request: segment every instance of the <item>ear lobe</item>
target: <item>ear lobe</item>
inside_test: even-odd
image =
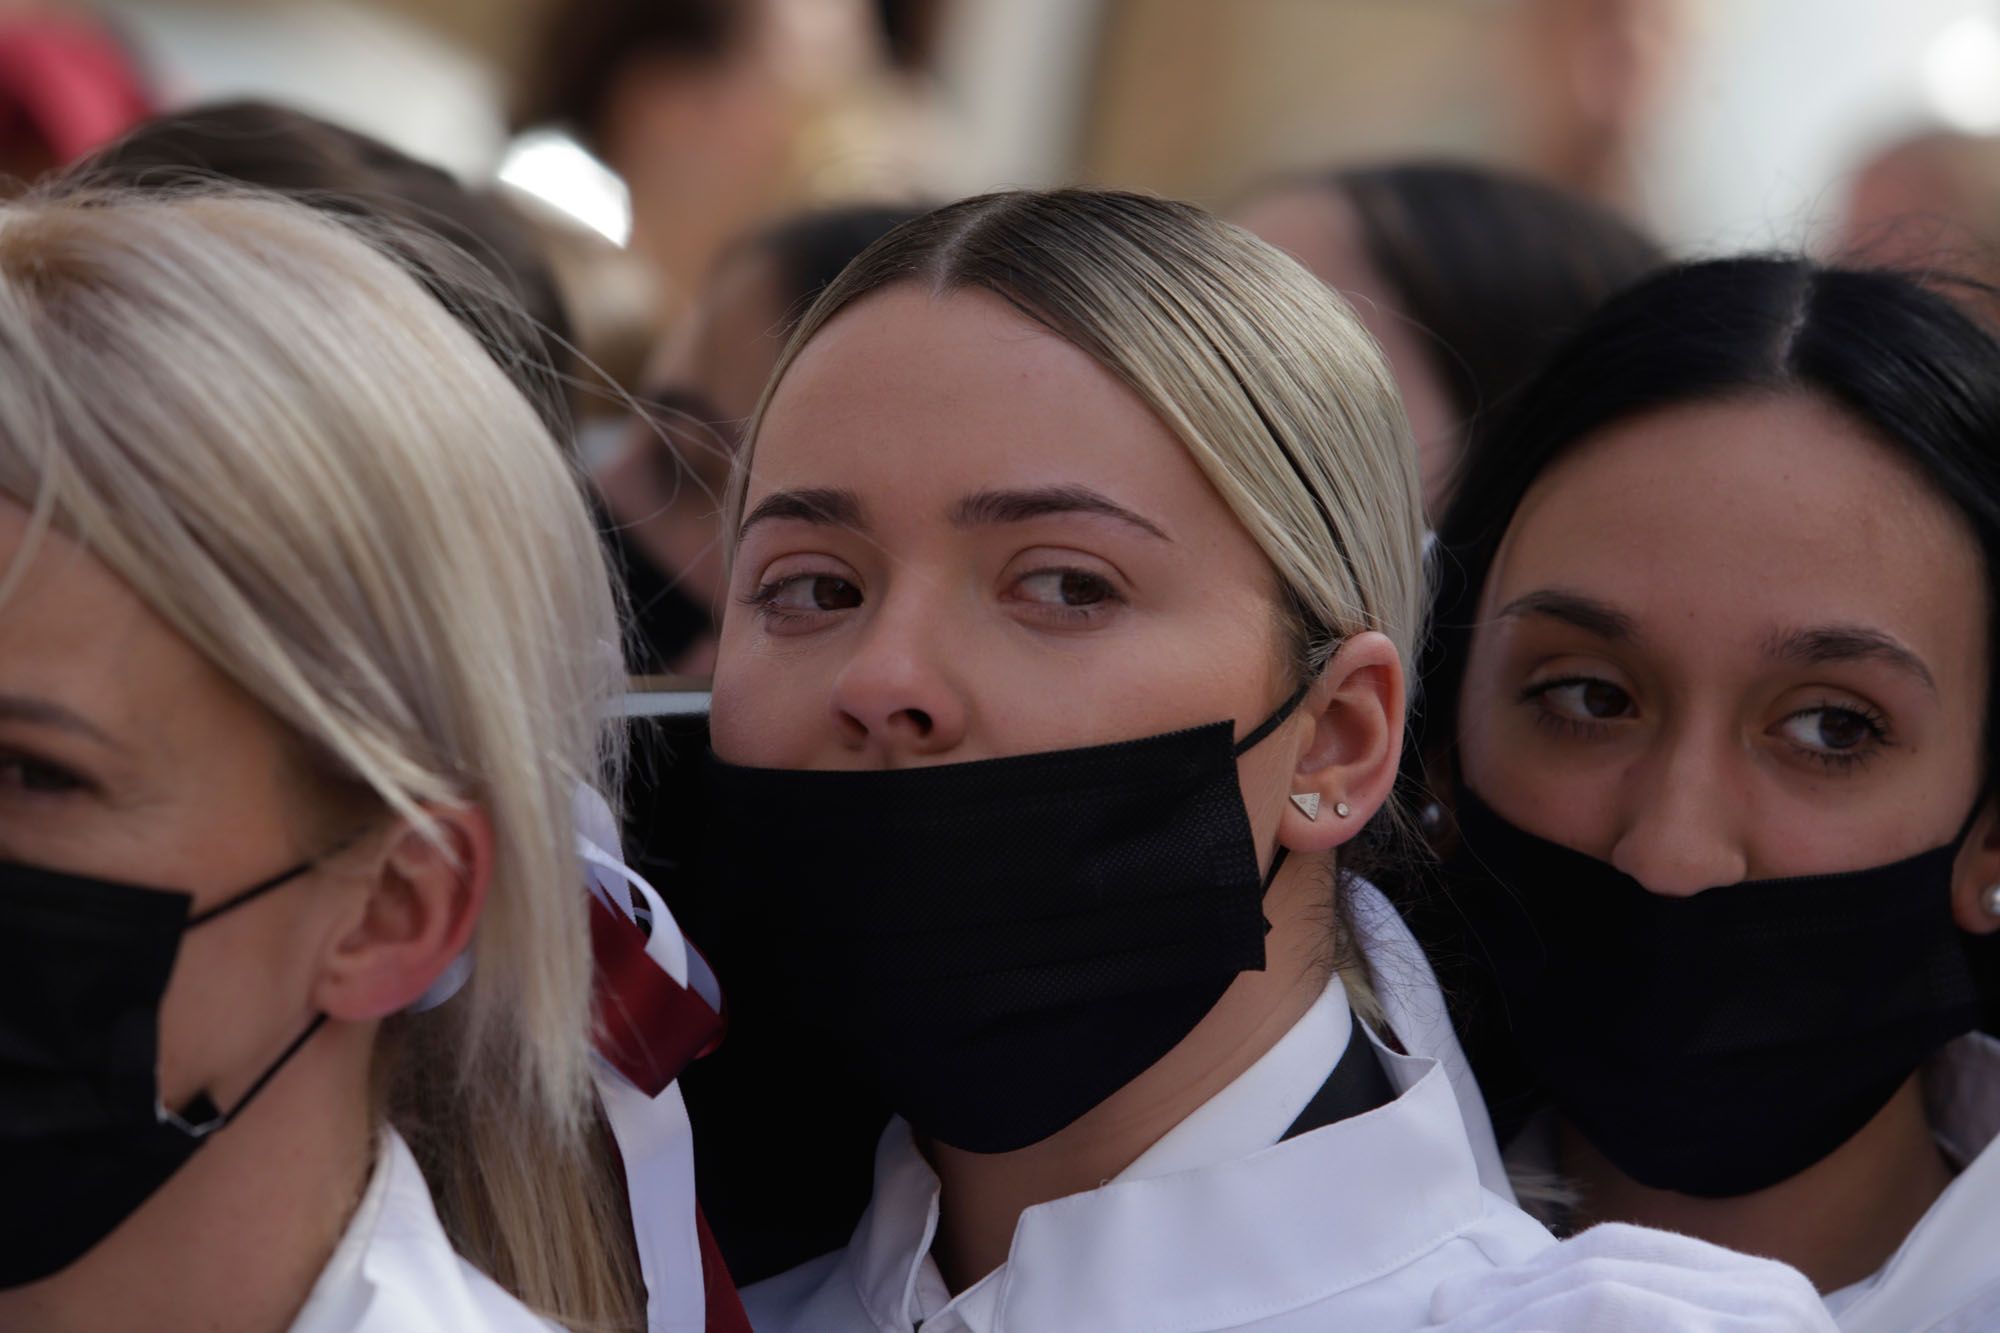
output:
[[[1986,935],[2000,931],[2000,902],[1994,895],[1995,886],[2000,884],[2000,797],[1989,801],[1976,818],[1954,862],[1952,890],[1952,908],[1955,923],[1969,934]]]
[[[1403,665],[1390,639],[1371,630],[1344,641],[1301,706],[1313,725],[1310,736],[1299,756],[1291,788],[1292,797],[1281,814],[1278,836],[1281,844],[1298,853],[1324,852],[1353,838],[1388,798],[1396,779],[1402,744],[1406,686]],[[1318,796],[1316,816],[1304,809]]]
[[[486,812],[473,806],[427,809],[434,826],[429,832],[403,822],[369,865],[361,916],[338,942],[321,975],[315,1002],[329,1016],[349,1021],[378,1020],[398,1012],[416,1000],[468,945],[487,898],[493,866],[493,832]]]

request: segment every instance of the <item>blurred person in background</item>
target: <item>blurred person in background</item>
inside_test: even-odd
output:
[[[120,135],[151,112],[153,100],[148,80],[129,49],[104,25],[70,6],[19,3],[0,9],[0,188],[7,182],[23,183],[70,163]]]
[[[886,196],[920,187],[931,150],[923,141],[928,116],[914,103],[894,110],[881,99],[893,56],[921,60],[930,25],[920,6],[873,6],[857,0],[557,0],[549,6],[544,41],[514,116],[520,128],[550,125],[568,130],[621,177],[630,191],[634,249],[662,271],[662,316],[677,314],[731,237],[800,204],[867,195]]]
[[[1465,165],[1409,163],[1350,168],[1279,179],[1256,191],[1236,212],[1236,220],[1294,257],[1348,300],[1390,360],[1417,441],[1426,512],[1435,522],[1449,498],[1459,458],[1556,348],[1601,302],[1663,262],[1652,240],[1609,209],[1557,188],[1500,171]]]
[[[912,206],[868,203],[810,211],[772,223],[732,242],[722,253],[694,303],[660,349],[647,373],[641,402],[657,411],[628,426],[621,449],[595,469],[597,485],[633,556],[629,585],[636,635],[634,672],[706,676],[713,659],[714,633],[727,587],[719,507],[738,441],[798,316],[847,263],[881,235],[920,211]]]
[[[1939,130],[1900,139],[1871,156],[1853,177],[1833,253],[1855,262],[1878,264],[1914,272],[1977,277],[1989,283],[2000,281],[2000,136],[1981,136]]]

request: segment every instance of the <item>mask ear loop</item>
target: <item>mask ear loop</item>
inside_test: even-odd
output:
[[[308,860],[252,886],[199,913],[189,916],[182,929],[190,930],[205,924],[293,881],[313,868],[317,863],[317,859]]]
[[[1309,680],[1302,684],[1263,722],[1235,744],[1231,755],[1238,758],[1266,739],[1296,712],[1314,682]],[[1263,891],[1268,893],[1288,856],[1288,849],[1279,845],[1263,883]],[[1267,920],[1266,929],[1270,928]]]
[[[201,1094],[189,1108],[198,1118],[193,1122],[156,1101],[155,1115],[158,1121],[196,1139],[203,1139],[234,1121],[306,1043],[325,1023],[326,1015],[320,1012],[307,1026],[259,1076],[248,1091],[226,1112],[218,1111],[206,1094]]]
[[[1314,682],[1309,680],[1303,683],[1263,722],[1235,744],[1232,755],[1239,757],[1266,739],[1296,711]]]

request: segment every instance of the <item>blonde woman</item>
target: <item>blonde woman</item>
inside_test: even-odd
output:
[[[335,223],[277,201],[48,196],[0,207],[0,1075],[0,1326],[10,1329],[445,1330],[646,1327],[648,1286],[684,1256],[640,1252],[592,1082],[592,934],[574,812],[615,770],[604,702],[620,687],[616,615],[581,496],[534,411],[466,331],[403,270]]]
[[[730,893],[798,1014],[841,1040],[901,1114],[880,1140],[872,1200],[848,1247],[750,1290],[752,1322],[776,1333],[1122,1330],[1823,1329],[1810,1288],[1790,1270],[1636,1229],[1611,1229],[1562,1248],[1507,1200],[1478,1107],[1450,1078],[1459,1060],[1429,977],[1377,893],[1353,874],[1364,828],[1387,831],[1422,596],[1418,483],[1402,412],[1377,352],[1346,309],[1291,260],[1191,207],[1115,193],[1070,191],[973,198],[901,227],[853,263],[806,316],[752,425],[732,509],[733,580],[714,682],[713,740]]]

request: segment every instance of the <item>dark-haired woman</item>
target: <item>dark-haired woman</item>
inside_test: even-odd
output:
[[[1669,1228],[1789,1262],[1812,1277],[1849,1333],[1999,1328],[2000,1044],[1975,1031],[2000,929],[2000,813],[1994,804],[1995,558],[2000,549],[2000,346],[1944,299],[1900,277],[1779,258],[1693,264],[1656,277],[1608,305],[1539,379],[1504,433],[1475,449],[1440,535],[1442,584],[1423,729],[1434,785],[1455,814],[1448,901],[1470,926],[1464,953],[1490,967],[1494,988],[1464,1015],[1503,1133],[1542,1103],[1514,1140],[1514,1160],[1556,1170],[1572,1226],[1613,1218]]]
[[[1268,242],[1294,255],[1325,283],[1346,295],[1387,356],[1407,407],[1418,448],[1427,514],[1439,516],[1448,500],[1461,454],[1529,380],[1555,348],[1606,298],[1660,265],[1663,256],[1653,241],[1611,210],[1548,185],[1492,169],[1458,164],[1412,162],[1353,168],[1280,180],[1254,194],[1237,219]]]

